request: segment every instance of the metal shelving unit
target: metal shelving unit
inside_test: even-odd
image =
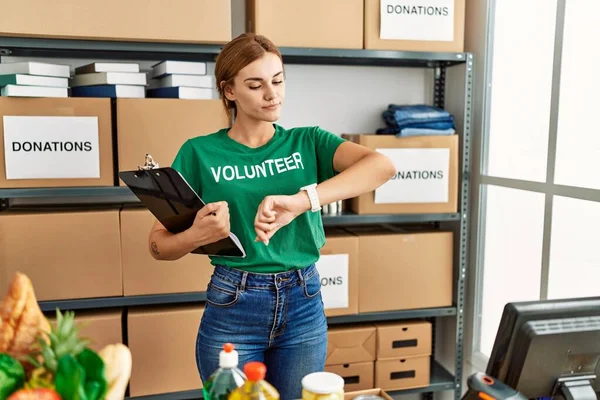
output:
[[[206,299],[206,292],[159,294],[92,298],[84,299],[73,299],[46,301],[38,301],[42,312],[52,312],[56,309],[67,310],[85,310],[153,306],[175,304],[179,305],[203,303]],[[328,324],[341,324],[376,321],[403,320],[410,319],[455,316],[457,312],[456,307],[440,307],[438,308],[431,308],[364,313],[332,317],[328,318]]]
[[[36,207],[51,207],[74,206],[83,207],[103,205],[103,206],[142,205],[138,199],[128,187],[87,187],[77,188],[43,188],[21,189],[0,189],[0,210],[5,209],[15,210]],[[351,226],[373,224],[387,224],[460,221],[459,213],[435,214],[384,214],[360,215],[347,211],[336,215],[323,215],[323,226]]]
[[[173,59],[196,61],[214,61],[222,46],[211,44],[137,42],[35,38],[21,37],[0,37],[0,56],[4,55],[28,57],[123,59],[142,60]],[[469,55],[465,53],[440,53],[368,50],[348,49],[326,49],[283,47],[280,48],[285,63],[305,64],[340,65],[406,66],[411,67],[443,67],[465,63]]]
[[[402,390],[386,391],[393,399],[400,399],[404,396],[409,394],[448,391],[454,389],[454,376],[451,374],[437,362],[433,361],[431,367],[430,376],[431,376],[429,386],[425,387]],[[202,399],[202,390],[191,390],[178,392],[144,396],[137,396],[129,397],[126,399],[135,400],[185,400]]]
[[[446,86],[457,86],[456,79],[446,79],[450,72],[462,67],[459,73],[462,102],[461,115],[455,115],[462,124],[460,131],[459,212],[450,214],[384,215],[358,215],[347,212],[335,216],[323,215],[324,226],[376,225],[414,223],[454,224],[457,229],[454,293],[454,305],[450,307],[418,310],[403,310],[379,313],[370,313],[327,318],[330,324],[340,324],[425,318],[436,324],[437,318],[456,318],[454,374],[450,373],[432,356],[431,383],[428,387],[391,392],[393,399],[409,393],[422,393],[428,400],[435,391],[453,391],[455,400],[460,400],[462,391],[465,286],[468,264],[468,231],[470,148],[474,59],[471,53],[441,53],[359,50],[291,48],[280,48],[285,63],[333,65],[352,65],[417,67],[430,69],[433,74],[433,104],[443,108],[447,99],[458,99],[457,95],[446,96]],[[106,59],[155,60],[170,59],[213,62],[222,46],[186,43],[162,43],[4,37],[0,37],[0,56]],[[89,187],[76,188],[0,189],[0,211],[25,208],[83,207],[136,205],[140,203],[127,187]],[[132,296],[40,302],[43,311],[51,311],[56,308],[77,310],[120,307],[125,308],[154,305],[202,303],[205,299],[205,292]],[[140,397],[138,399],[201,399],[201,390]],[[433,348],[435,354],[436,339],[434,335]]]

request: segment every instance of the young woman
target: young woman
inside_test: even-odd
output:
[[[285,95],[285,77],[281,55],[274,44],[265,37],[247,33],[239,36],[224,46],[216,61],[215,74],[218,89],[227,113],[235,118],[232,126],[205,136],[194,137],[184,143],[172,164],[208,204],[197,215],[193,226],[183,233],[171,234],[157,221],[149,236],[150,251],[156,259],[173,260],[180,258],[199,246],[219,240],[232,232],[239,238],[247,254],[245,258],[210,257],[215,269],[207,289],[205,309],[199,329],[196,346],[197,363],[203,382],[218,368],[219,353],[226,342],[234,343],[239,353],[241,367],[248,361],[263,361],[267,367],[267,380],[279,390],[283,400],[301,398],[301,380],[303,376],[323,369],[327,350],[327,324],[320,292],[320,278],[315,266],[325,239],[319,207],[323,205],[372,191],[395,175],[395,168],[389,159],[377,152],[350,142],[316,126],[288,129],[277,125]]]

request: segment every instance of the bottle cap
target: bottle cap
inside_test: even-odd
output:
[[[263,363],[254,361],[256,362],[248,362],[244,367],[244,372],[248,380],[256,382],[265,379],[266,373],[266,367]]]
[[[219,366],[222,368],[232,368],[237,367],[238,363],[238,354],[236,350],[234,350],[234,345],[230,343],[226,343],[223,345],[223,349],[220,353],[219,360]]]
[[[337,393],[343,390],[344,386],[344,381],[342,377],[336,374],[328,372],[316,372],[307,375],[301,379],[302,387],[308,391],[317,394],[324,394]]]

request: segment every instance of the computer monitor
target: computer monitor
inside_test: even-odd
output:
[[[559,397],[578,399],[597,399],[600,391],[600,297],[590,298],[567,299],[509,303],[505,306],[487,369],[486,374],[499,380],[522,393],[528,398]]]

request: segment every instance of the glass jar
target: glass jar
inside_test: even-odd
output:
[[[302,380],[302,400],[344,400],[344,381],[342,377],[336,374],[328,372],[317,372],[306,375]]]

